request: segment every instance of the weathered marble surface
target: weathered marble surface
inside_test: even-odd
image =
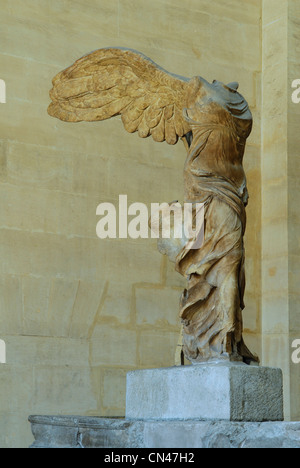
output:
[[[161,420],[176,419],[189,420],[218,420],[241,421],[283,421],[283,384],[282,373],[281,369],[253,366],[249,366],[245,364],[229,363],[225,361],[209,365],[205,364],[167,368],[138,370],[129,372],[127,378],[126,419]]]
[[[269,422],[259,423],[218,421],[127,421],[123,419],[113,419],[71,416],[30,416],[29,420],[32,426],[32,430],[35,440],[31,448],[192,448],[300,448],[300,422]]]

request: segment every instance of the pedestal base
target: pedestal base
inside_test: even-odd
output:
[[[127,376],[127,386],[126,419],[116,419],[67,416],[30,416],[33,434],[35,438],[32,448],[197,448],[300,448],[300,423],[279,422],[283,417],[282,372],[278,369],[246,366],[242,364],[226,363],[213,364],[208,364],[159,369],[142,370],[129,372]]]
[[[300,422],[266,422],[262,423],[219,421],[129,421],[122,419],[113,419],[67,416],[32,416],[28,419],[31,423],[32,429],[35,440],[31,448],[122,448],[132,449],[136,448],[167,449],[223,448],[300,448]]]
[[[141,420],[167,420],[171,419],[196,420],[259,421],[283,421],[283,390],[282,373],[280,369],[245,365],[245,364],[228,363],[202,364],[178,367],[132,371],[127,374],[126,418]]]

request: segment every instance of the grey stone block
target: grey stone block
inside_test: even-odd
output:
[[[141,423],[133,424],[129,421],[119,418],[84,417],[76,416],[30,416],[29,420],[35,440],[31,448],[129,448],[142,446],[142,434]]]
[[[181,419],[186,420],[218,420],[241,421],[283,421],[283,392],[282,373],[280,369],[254,366],[232,363],[219,363],[157,369],[148,369],[129,372],[127,376],[126,419],[155,420]]]
[[[175,449],[218,448],[300,448],[300,422],[265,422],[261,423],[253,422],[207,421],[131,421],[122,419],[64,416],[30,416],[30,420],[35,440],[32,448],[145,448],[158,449],[162,448]]]
[[[144,446],[150,448],[179,448],[183,449],[206,448],[300,448],[300,423],[276,422],[266,422],[262,423],[248,422],[243,423],[239,422],[221,421],[156,421],[154,422],[145,422],[144,437]]]

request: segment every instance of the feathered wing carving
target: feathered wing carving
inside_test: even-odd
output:
[[[117,115],[121,115],[125,129],[131,133],[138,131],[140,137],[145,138],[151,135],[156,142],[166,141],[170,144],[176,144],[179,137],[186,135],[191,129],[188,122],[184,119],[183,110],[187,105],[187,97],[190,91],[192,80],[169,73],[142,54],[134,50],[118,48],[107,48],[98,50],[81,58],[70,67],[57,75],[53,81],[53,88],[50,93],[52,101],[47,112],[52,116],[68,122],[93,121],[105,120]]]

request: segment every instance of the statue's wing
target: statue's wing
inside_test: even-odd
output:
[[[165,140],[170,144],[174,144],[191,130],[190,125],[184,118],[183,113],[186,103],[190,80],[167,72],[141,53],[132,50],[119,48],[107,48],[98,50],[76,61],[74,65],[58,74],[53,81],[53,88],[50,93],[52,101],[47,112],[52,116],[68,122],[93,121],[105,120],[117,115],[121,115],[125,129],[131,133],[138,131],[140,137],[145,138],[151,135],[155,141],[161,142]]]

